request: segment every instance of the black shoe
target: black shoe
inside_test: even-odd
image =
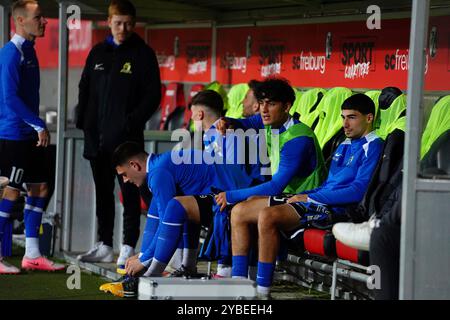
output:
[[[135,298],[138,294],[138,290],[139,278],[129,276],[125,275],[126,276],[121,277],[118,281],[110,283],[106,283],[100,286],[100,290],[105,292],[109,292],[115,296],[125,298]]]
[[[134,298],[138,296],[138,292],[139,278],[129,276],[128,278],[122,281],[123,293],[124,297],[129,298]]]
[[[179,269],[175,270],[169,277],[183,277],[187,279],[194,278],[202,278],[207,276],[208,275],[199,273],[195,270],[189,269],[182,265]]]

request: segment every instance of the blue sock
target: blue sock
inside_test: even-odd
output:
[[[232,259],[232,277],[242,277],[247,278],[248,274],[248,257],[246,256],[233,256]]]
[[[183,232],[183,236],[179,238],[177,246],[177,249],[183,249],[185,245],[184,242],[184,234]],[[187,223],[183,224],[186,225],[186,224]]]
[[[176,249],[183,230],[183,225],[186,220],[186,212],[183,206],[176,199],[171,199],[167,205],[163,220],[160,227],[160,232],[157,239],[154,258],[159,262],[168,263],[173,255]]]
[[[271,286],[273,277],[273,273],[275,268],[275,264],[273,263],[258,262],[257,283],[258,286],[265,287],[267,288]]]
[[[148,248],[152,242],[153,239],[156,233],[159,223],[159,218],[155,216],[148,214],[147,216],[146,223],[142,238],[141,251],[141,252],[145,252]]]
[[[26,238],[39,238],[39,231],[42,219],[43,210],[45,203],[45,198],[31,197],[26,197],[26,203],[24,213],[24,220],[25,224]]]
[[[12,212],[15,201],[11,201],[6,199],[2,199],[1,201],[0,199],[0,242],[1,240],[1,235],[3,235],[3,229],[5,224],[9,221],[11,212]]]
[[[186,221],[184,225],[183,234],[183,256],[182,265],[188,269],[193,270],[196,268],[197,262],[197,254],[199,242],[200,230],[201,226],[195,223],[190,221]]]
[[[197,249],[199,244],[199,242],[200,230],[201,226],[195,223],[189,221],[184,224],[183,235],[183,248],[192,249]]]
[[[0,202],[0,241],[1,245],[0,250],[0,256],[11,256],[12,236],[12,222],[10,219],[10,215],[13,209],[15,201],[11,201],[3,198]]]

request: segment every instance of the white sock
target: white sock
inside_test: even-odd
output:
[[[155,277],[161,276],[165,269],[167,265],[166,263],[159,262],[159,261],[153,258],[150,266],[145,274],[145,276],[157,276]]]
[[[32,259],[34,259],[40,257],[41,255],[39,248],[39,238],[28,238],[27,236],[26,240],[25,257]]]
[[[246,277],[240,276],[232,276],[233,279],[248,279]]]
[[[230,276],[231,278],[232,267],[228,265],[222,264],[218,264],[217,269],[217,274],[220,276],[229,278]]]
[[[197,261],[197,249],[193,249],[185,248],[183,250],[183,258],[182,263],[184,266],[186,268],[190,270],[195,270],[196,269]]]
[[[180,268],[181,268],[182,263],[183,259],[183,249],[181,248],[177,248],[168,265],[173,269],[176,270]]]
[[[270,287],[266,287],[258,285],[257,288],[257,293],[263,295],[269,295],[270,291]]]
[[[248,279],[255,281],[256,281],[257,275],[257,266],[249,266],[248,273]]]

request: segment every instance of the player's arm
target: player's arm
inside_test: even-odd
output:
[[[2,65],[0,77],[1,89],[3,94],[5,105],[8,111],[14,114],[36,130],[39,133],[46,130],[46,123],[41,119],[27,106],[19,95],[19,84],[20,80],[19,76],[20,72],[20,56],[14,56],[8,61],[3,63]]]
[[[172,173],[167,170],[161,169],[153,175],[150,181],[151,189],[153,193],[153,197],[152,202],[155,201],[157,208],[158,216],[160,221],[162,221],[167,204],[172,198],[176,196],[176,185]],[[149,265],[153,257],[156,246],[158,235],[160,231],[160,222],[155,234],[150,244],[147,248],[143,253],[139,259],[141,263],[145,266]]]
[[[310,154],[315,154],[312,149],[314,145],[310,138],[304,137],[300,137],[291,140],[284,145],[281,151],[278,171],[273,175],[271,180],[256,186],[248,188],[230,191],[226,191],[226,196],[227,202],[231,204],[243,201],[252,196],[260,195],[261,196],[271,196],[281,194],[294,176],[301,174],[303,170],[307,167],[304,163],[309,161]]]
[[[261,116],[258,114],[255,115],[248,118],[240,119],[236,119],[227,117],[223,117],[217,122],[216,129],[223,135],[225,135],[227,129],[241,129],[245,130],[250,129],[256,129],[254,130],[264,129],[264,125]]]
[[[308,194],[309,198],[315,201],[329,205],[342,205],[360,202],[362,199],[366,191],[371,178],[379,159],[382,149],[382,144],[374,141],[370,143],[368,151],[357,171],[356,176],[352,183],[347,186],[330,190],[325,188],[316,190],[318,191]]]

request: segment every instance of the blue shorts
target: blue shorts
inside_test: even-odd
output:
[[[292,207],[298,215],[300,224],[298,227],[288,232],[281,232],[286,238],[290,239],[292,235],[296,233],[300,229],[302,229],[311,226],[311,224],[320,223],[326,223],[331,220],[332,214],[332,210],[328,207],[324,205],[319,205],[314,203],[308,202],[301,202],[287,203],[288,199],[294,195],[290,194],[285,194],[278,196],[273,196],[269,198],[269,207],[286,204]]]

